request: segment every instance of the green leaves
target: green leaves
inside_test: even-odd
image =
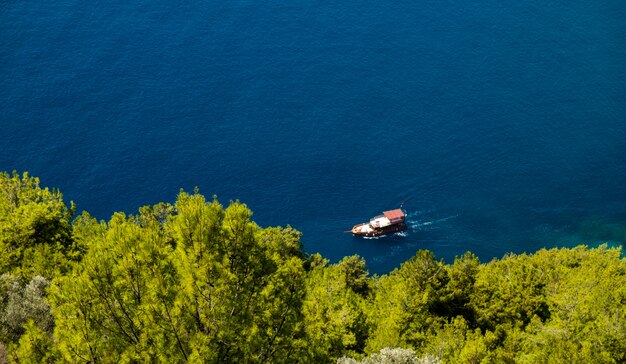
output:
[[[357,355],[363,352],[369,328],[366,322],[366,300],[369,284],[364,260],[357,256],[346,257],[338,264],[327,266],[325,262],[319,260],[320,256],[313,256],[311,262],[315,262],[307,277],[306,297],[303,308],[305,319],[307,337],[310,343],[309,354],[315,361],[326,362],[336,359],[347,353]]]
[[[60,192],[39,187],[39,178],[34,178],[25,173],[20,177],[15,171],[12,176],[6,173],[0,173],[0,272],[8,272],[28,278],[38,274],[49,278],[67,271],[70,265],[65,256],[72,255],[71,227],[69,221],[74,212],[75,207],[72,202],[70,209],[65,205]]]
[[[57,280],[51,292],[50,300],[57,323],[55,338],[59,345],[60,352],[67,361],[118,362],[146,361],[191,362],[227,362],[244,360],[251,362],[283,361],[305,344],[297,344],[303,334],[301,306],[304,295],[305,274],[298,233],[292,229],[273,228],[262,230],[250,220],[251,213],[244,204],[234,202],[226,210],[215,200],[208,204],[200,194],[191,195],[181,192],[174,210],[162,205],[142,209],[139,217],[115,214],[107,225],[99,224],[85,214],[75,224],[80,244],[89,248],[83,259],[72,273]]]
[[[370,311],[369,320],[375,328],[368,342],[367,352],[374,352],[386,347],[410,346],[414,348],[420,348],[424,343],[430,331],[438,327],[445,319],[434,313],[439,309],[445,294],[445,288],[449,279],[443,262],[435,260],[434,253],[427,251],[419,251],[416,255],[389,275],[381,277],[376,284],[376,291],[373,300],[373,306]]]
[[[392,362],[511,363],[515,362],[606,363],[626,361],[626,263],[620,249],[606,247],[541,250],[533,254],[510,255],[483,264],[469,252],[447,265],[428,251],[421,251],[388,275],[370,277],[363,258],[351,255],[332,265],[319,254],[307,255],[303,251],[299,232],[290,227],[261,228],[251,220],[252,212],[237,200],[225,208],[215,199],[208,201],[196,191],[192,194],[181,191],[175,203],[141,207],[136,217],[116,212],[106,224],[84,212],[70,223],[75,207],[65,205],[59,192],[40,188],[36,177],[0,174],[0,357],[23,363],[80,362],[106,363],[163,362],[220,363],[311,362],[358,362],[346,354],[365,363]]]
[[[17,347],[13,355],[14,360],[20,363],[33,363],[50,364],[59,362],[61,358],[57,349],[48,334],[44,331],[32,321],[28,321],[25,326],[25,333],[20,339]]]
[[[70,361],[89,360],[99,362],[112,362],[122,360],[133,360],[140,357],[141,335],[145,325],[143,310],[144,297],[147,293],[147,282],[151,277],[149,266],[158,262],[165,257],[165,251],[158,255],[164,239],[159,232],[137,226],[132,219],[128,219],[122,214],[115,214],[105,235],[95,235],[91,237],[90,248],[84,258],[70,275],[58,279],[51,292],[50,299],[56,321],[55,337],[61,345],[61,351],[66,359]]]
[[[411,347],[419,354],[431,355],[446,362],[602,362],[623,361],[626,350],[626,326],[623,318],[626,313],[626,264],[619,249],[602,246],[595,249],[585,248],[542,250],[532,255],[512,255],[481,265],[473,255],[468,254],[456,259],[453,265],[444,266],[428,252],[420,252],[394,272],[377,280],[368,316],[372,329],[367,340],[366,352],[374,352],[385,347]]]
[[[526,326],[535,314],[544,320],[550,316],[547,306],[545,289],[549,276],[547,272],[548,267],[536,263],[535,259],[524,254],[519,256],[510,255],[499,261],[495,260],[481,269],[477,275],[475,285],[475,291],[471,298],[471,305],[475,310],[479,326],[489,329],[493,329],[498,325],[505,324],[522,328]]]
[[[552,261],[556,271],[545,289],[549,292],[547,302],[551,315],[550,319],[542,324],[538,323],[534,326],[532,332],[538,339],[532,350],[541,353],[546,357],[558,357],[560,361],[581,362],[606,362],[626,360],[626,321],[622,320],[626,312],[626,262],[621,257],[621,249],[602,247],[590,250],[580,247],[572,250],[544,251],[537,253],[538,257]]]

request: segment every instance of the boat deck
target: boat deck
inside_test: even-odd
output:
[[[354,235],[365,236],[371,237],[372,236],[380,236],[385,234],[404,230],[406,228],[405,221],[406,214],[400,209],[386,211],[381,215],[379,215],[372,218],[367,222],[355,225],[351,231]]]
[[[353,227],[352,232],[352,233],[357,234],[368,234],[373,232],[374,230],[370,224],[368,223],[363,223]]]
[[[388,226],[392,223],[391,222],[386,216],[382,215],[374,217],[370,221],[370,225],[375,228],[380,228]]]

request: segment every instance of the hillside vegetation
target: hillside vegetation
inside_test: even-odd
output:
[[[181,191],[174,204],[164,203],[140,208],[136,215],[115,214],[107,221],[98,221],[85,212],[76,216],[74,204],[66,205],[60,192],[41,187],[38,179],[26,175],[0,174],[0,362],[39,363],[127,363],[134,362],[191,363],[358,363],[609,363],[626,361],[626,263],[619,248],[606,247],[541,250],[531,254],[511,255],[483,264],[469,251],[446,265],[429,251],[418,251],[415,256],[387,275],[369,276],[364,259],[352,255],[333,265],[318,254],[307,255],[302,249],[299,232],[289,226],[261,228],[251,220],[252,213],[242,202],[231,202],[226,208],[214,198],[207,200],[202,194]]]

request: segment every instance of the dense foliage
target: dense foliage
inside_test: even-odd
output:
[[[259,228],[251,219],[252,212],[243,204],[235,201],[225,208],[214,198],[208,202],[200,193],[180,193],[175,203],[142,207],[137,215],[114,214],[108,222],[98,221],[85,212],[75,218],[73,204],[66,206],[60,192],[41,188],[36,177],[0,174],[0,362],[39,363],[66,362],[120,363],[127,362],[167,362],[222,363],[231,362],[448,363],[553,362],[557,363],[626,362],[626,263],[619,248],[606,247],[541,250],[533,254],[510,255],[484,264],[469,252],[447,265],[427,251],[421,251],[388,275],[370,276],[363,259],[352,255],[333,265],[318,254],[304,254],[298,232],[290,227]]]

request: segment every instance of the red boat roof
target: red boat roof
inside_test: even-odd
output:
[[[398,219],[402,218],[406,215],[404,213],[401,209],[394,209],[396,210],[392,210],[383,212],[384,216],[388,218],[388,219],[392,221]]]

